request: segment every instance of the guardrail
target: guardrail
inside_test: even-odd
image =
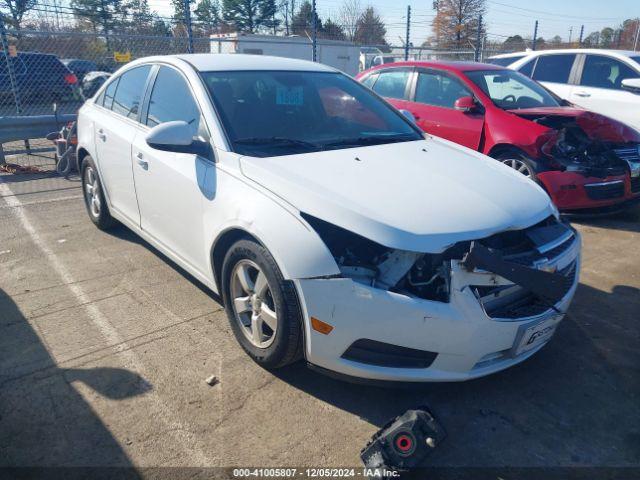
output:
[[[77,120],[77,114],[62,114],[60,115],[15,116],[10,116],[0,117],[0,164],[6,164],[3,147],[4,143],[19,141],[25,141],[25,149],[27,153],[32,153],[28,141],[30,139],[43,138],[51,132],[60,130],[64,124]]]

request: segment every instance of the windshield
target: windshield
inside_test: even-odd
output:
[[[527,77],[517,72],[509,70],[490,70],[488,71],[471,71],[465,72],[467,77],[488,95],[496,106],[505,110],[544,107],[557,107],[561,104],[546,90],[539,84]]]
[[[486,60],[486,62],[492,64],[506,67],[519,60],[525,57],[524,56],[524,55],[520,56],[514,56],[498,58],[490,58]]]
[[[251,71],[203,72],[204,81],[212,96],[224,127],[235,152],[258,157],[275,156],[307,152],[423,139],[422,135],[399,113],[360,84],[340,73],[323,72]]]

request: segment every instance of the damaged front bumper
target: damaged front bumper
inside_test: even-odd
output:
[[[640,197],[640,177],[632,177],[629,173],[618,175],[611,175],[604,178],[592,177],[579,172],[559,171],[546,171],[538,174],[538,179],[543,185],[560,211],[574,210],[599,209],[624,204],[633,205]]]
[[[539,267],[547,271],[556,271],[571,277],[570,288],[555,305],[528,305],[525,298],[516,312],[512,304],[510,310],[494,300],[514,295],[515,284],[496,274],[478,269],[471,271],[459,259],[451,262],[451,293],[449,302],[431,301],[365,285],[349,278],[301,279],[295,281],[303,308],[306,334],[306,358],[311,364],[349,376],[381,381],[462,381],[487,375],[512,366],[528,358],[545,345],[562,319],[577,288],[580,264],[580,236],[575,232],[571,244]],[[311,316],[334,326],[329,334],[320,333],[311,328]]]

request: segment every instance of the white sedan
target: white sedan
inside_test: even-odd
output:
[[[488,62],[516,70],[540,82],[546,87],[560,97],[574,104],[617,120],[640,130],[640,52],[602,49],[570,49],[566,50],[542,50],[498,55],[490,58]]]
[[[529,357],[549,341],[570,303],[578,282],[580,240],[577,233],[558,219],[557,211],[542,188],[506,166],[445,140],[425,136],[407,118],[361,84],[334,69],[312,62],[259,56],[202,54],[142,58],[123,67],[80,109],[78,157],[89,218],[102,230],[121,222],[222,296],[232,329],[244,350],[265,368],[278,368],[302,358],[319,369],[375,380],[436,381],[466,380],[501,370]]]

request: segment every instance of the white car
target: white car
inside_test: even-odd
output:
[[[119,70],[78,112],[79,157],[88,216],[100,228],[112,227],[117,219],[222,296],[235,337],[250,356],[264,367],[277,368],[302,358],[320,369],[376,380],[429,381],[465,380],[501,370],[524,360],[546,344],[567,309],[577,286],[581,244],[577,232],[558,220],[557,211],[541,188],[507,166],[447,141],[425,136],[407,118],[365,87],[340,72],[317,63],[264,56],[205,54],[151,57],[134,61]]]
[[[489,58],[488,62],[514,69],[540,82],[560,97],[578,106],[613,118],[640,130],[640,52],[597,49],[572,49],[570,50],[543,50],[499,55]]]

